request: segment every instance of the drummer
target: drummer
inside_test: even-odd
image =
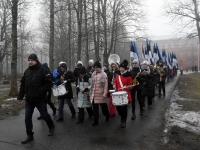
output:
[[[115,79],[116,74],[119,70],[119,68],[117,64],[118,63],[112,62],[109,67],[108,82],[108,90],[110,90],[108,91],[113,90],[113,83]],[[114,117],[116,112],[116,108],[112,103],[112,96],[109,95],[112,93],[108,92],[108,97],[110,98],[109,105],[110,117]]]
[[[117,92],[118,91],[126,91],[128,94],[128,101],[131,102],[132,100],[130,92],[130,89],[132,89],[132,81],[131,72],[130,72],[126,69],[128,69],[128,62],[129,61],[125,60],[120,64],[120,70],[119,74],[117,74],[113,84],[113,88],[115,88]],[[125,128],[126,127],[127,113],[127,105],[122,105],[124,106],[117,106],[117,110],[119,114],[121,117],[121,128]]]

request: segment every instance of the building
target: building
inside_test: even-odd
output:
[[[199,52],[199,48],[198,43],[199,43],[197,38],[189,39],[183,38],[179,38],[181,39],[167,39],[152,41],[152,43],[157,43],[161,53],[162,49],[165,49],[167,53],[172,52],[174,52],[176,55],[178,62],[178,68],[181,69],[185,69],[187,68],[189,70],[193,67],[195,66],[199,68],[199,56],[200,56]]]

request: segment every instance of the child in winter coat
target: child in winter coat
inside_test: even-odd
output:
[[[86,73],[86,69],[85,68],[81,68],[80,71],[80,76],[77,81],[77,89],[76,87],[77,93],[78,101],[77,103],[79,111],[78,119],[77,124],[83,123],[84,119],[84,109],[86,108],[90,119],[93,115],[92,105],[89,98],[89,90],[91,86],[90,87],[90,82],[91,82],[89,77]]]

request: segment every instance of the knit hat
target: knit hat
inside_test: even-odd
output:
[[[31,59],[35,61],[38,61],[37,55],[35,54],[30,54],[28,58],[28,60]]]
[[[102,67],[100,62],[98,61],[97,60],[94,64],[94,68],[101,68]]]
[[[82,74],[86,74],[86,70],[83,66],[83,68],[81,68],[79,73]]]
[[[147,65],[149,64],[147,60],[144,60],[142,64]]]
[[[60,63],[59,61],[59,66],[63,63],[67,64],[66,63],[66,62],[61,61]]]
[[[83,65],[82,61],[78,61],[77,64],[78,66],[79,64]]]
[[[94,64],[94,60],[92,59],[88,61],[91,63]]]
[[[128,66],[128,61],[126,60],[124,60],[120,65],[120,67],[123,67],[126,71]]]
[[[133,62],[133,63],[137,63],[138,64],[139,63],[138,59],[134,59]]]
[[[48,63],[43,63],[42,65],[46,67],[48,67]]]
[[[62,63],[61,65],[60,63],[60,67],[66,69],[67,69],[67,65],[64,63]]]

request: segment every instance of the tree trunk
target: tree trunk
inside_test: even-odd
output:
[[[77,60],[81,60],[81,49],[82,35],[82,0],[78,0],[78,8],[77,15],[78,29],[78,47]]]
[[[96,37],[96,33],[95,18],[95,7],[94,6],[95,0],[92,0],[92,22],[93,28],[92,26],[93,32],[93,39],[94,43],[95,57],[96,60],[100,60],[99,55],[99,49],[97,45]]]
[[[9,96],[16,96],[18,95],[17,84],[17,50],[18,46],[17,39],[17,24],[18,8],[18,0],[12,0],[12,36],[11,34],[12,38],[12,52],[11,69],[11,88],[9,94]]]
[[[90,61],[89,60],[89,44],[88,46],[89,42],[88,35],[88,31],[87,22],[88,24],[87,18],[88,20],[87,15],[87,9],[86,0],[84,0],[84,8],[85,16],[84,14],[85,18],[85,36],[86,36],[85,40],[86,46],[85,44],[86,54],[86,62]]]
[[[198,39],[200,44],[200,28],[199,23],[200,17],[198,13],[198,5],[196,0],[193,0],[194,6],[195,15],[196,19],[196,24],[198,35]]]
[[[49,64],[50,70],[53,70],[54,68],[54,0],[50,0],[50,34],[49,49]]]
[[[99,54],[100,40],[100,12],[101,14],[100,9],[100,0],[98,0],[98,6],[97,17],[98,21],[97,28],[97,41],[96,45],[97,47],[96,48],[98,49],[95,49],[96,55],[97,60],[101,60]],[[101,53],[102,55],[102,50]]]
[[[106,19],[107,15],[106,6],[107,0],[104,0],[104,5],[102,1],[101,0],[102,4],[103,16],[103,21],[104,25],[103,23],[104,31],[104,55],[103,53],[104,59],[104,64],[107,65],[108,63],[108,58],[107,43],[107,17]]]
[[[72,59],[72,55],[71,40],[71,31],[72,33],[71,28],[71,23],[72,25],[71,18],[71,3],[70,5],[71,0],[68,0],[68,11],[69,15],[68,20],[68,43],[69,57],[68,56],[69,60],[69,65],[70,69],[69,67],[70,71],[72,68],[72,63],[71,65]]]

